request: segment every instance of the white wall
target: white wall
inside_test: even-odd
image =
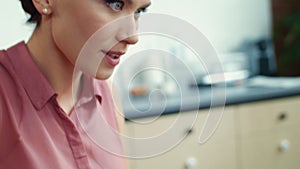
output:
[[[21,6],[21,4],[19,0],[1,0],[0,3],[0,18],[1,22],[0,31],[0,49],[5,49],[22,40],[27,40],[29,37],[33,29],[33,25],[26,24],[26,21],[28,17],[23,10]]]
[[[242,42],[245,40],[250,40],[265,37],[271,37],[271,0],[186,0],[182,1],[166,0],[153,0],[153,5],[151,11],[165,13],[177,16],[191,23],[199,29],[203,33],[204,33],[217,49],[220,52],[227,52],[238,46]]]
[[[270,0],[186,0],[182,1],[166,0],[152,0],[153,4],[149,11],[164,13],[177,16],[193,24],[203,33],[208,37],[219,52],[227,52],[238,46],[238,45],[245,40],[254,39],[262,37],[270,37],[271,31]],[[0,29],[0,48],[6,48],[23,39],[27,40],[31,33],[34,25],[25,24],[27,17],[21,8],[19,0],[0,0],[0,9],[1,13],[0,18],[2,22]]]

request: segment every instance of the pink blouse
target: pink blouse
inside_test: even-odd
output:
[[[125,169],[125,162],[123,158],[119,156],[122,152],[122,145],[118,133],[118,126],[114,111],[114,107],[110,92],[106,82],[92,79],[88,80],[84,80],[84,91],[75,106],[73,111],[70,116],[63,112],[56,100],[57,95],[54,91],[33,60],[24,42],[22,42],[4,51],[0,51],[0,169]]]

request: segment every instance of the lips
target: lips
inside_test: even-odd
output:
[[[114,54],[110,53],[107,53],[107,55],[113,59],[117,59],[121,56],[119,55]]]
[[[104,60],[110,65],[114,67],[115,66],[119,64],[120,60],[120,58],[125,52],[109,51],[107,52],[103,51],[104,55],[105,53],[104,58]]]

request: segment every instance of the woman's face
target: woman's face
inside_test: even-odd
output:
[[[139,15],[142,12],[150,5],[150,0],[49,0],[52,12],[50,20],[52,37],[56,46],[61,53],[75,66],[77,57],[85,43],[93,34],[105,26],[110,25],[107,30],[114,30],[109,33],[102,33],[103,35],[96,44],[99,52],[99,55],[104,56],[100,63],[96,69],[96,78],[101,79],[107,79],[112,73],[114,68],[119,62],[120,56],[126,52],[128,46],[137,43],[139,37],[135,36],[130,36],[137,28],[137,23]],[[127,24],[108,24],[121,18],[126,18],[125,23]],[[110,39],[114,41],[115,43],[109,45],[104,45],[105,41]],[[84,56],[87,61],[90,59],[89,56]]]

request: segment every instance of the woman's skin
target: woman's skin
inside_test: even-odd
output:
[[[94,33],[105,25],[119,18],[127,16],[131,20],[132,28],[136,29],[139,15],[144,9],[150,5],[150,0],[32,0],[36,8],[42,16],[40,24],[35,30],[27,45],[35,61],[51,85],[58,95],[57,100],[59,104],[68,115],[73,107],[72,84],[76,60],[81,49],[85,43]],[[112,36],[118,43],[113,46],[109,51],[103,49],[103,51],[110,53],[105,55],[98,68],[96,75],[96,79],[104,80],[110,77],[121,55],[125,53],[129,45],[137,43],[139,37],[135,36],[126,37],[126,31],[122,31]],[[113,54],[118,58],[114,60],[108,56]],[[43,8],[47,8],[47,13],[43,13]]]

